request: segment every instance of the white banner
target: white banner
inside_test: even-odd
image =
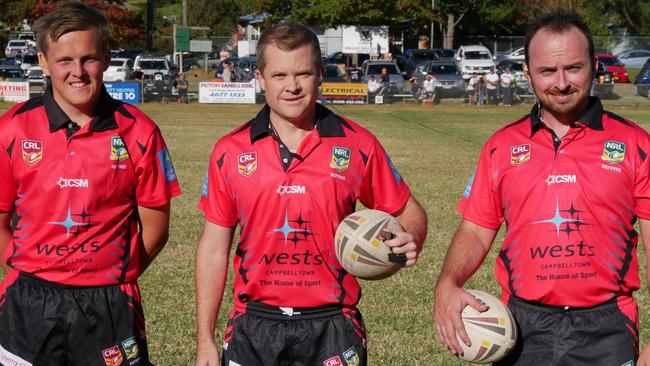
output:
[[[29,82],[0,82],[0,100],[11,102],[21,102],[29,100]]]
[[[239,83],[217,82],[199,82],[199,103],[221,103],[244,104],[255,104],[255,87],[254,83]]]
[[[388,26],[344,26],[342,34],[342,52],[345,53],[375,54],[382,53],[380,54],[388,53]]]

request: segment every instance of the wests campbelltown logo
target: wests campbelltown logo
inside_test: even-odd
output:
[[[237,159],[238,165],[238,171],[242,176],[249,177],[256,171],[258,162],[257,161],[257,152],[247,152],[238,155]]]
[[[32,166],[42,160],[43,154],[43,142],[36,140],[22,140],[21,144],[22,152],[22,157],[25,163]]]
[[[531,144],[522,144],[520,145],[516,145],[511,147],[511,164],[514,166],[520,166],[524,164],[530,160],[531,154]]]

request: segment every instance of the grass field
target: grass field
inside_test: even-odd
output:
[[[363,283],[364,295],[360,304],[369,332],[369,356],[371,365],[460,365],[464,364],[445,350],[435,338],[432,317],[432,292],[447,246],[459,220],[455,207],[475,166],[481,146],[491,133],[509,121],[528,112],[531,106],[511,107],[462,107],[459,100],[448,100],[433,109],[408,103],[382,106],[341,106],[339,110],[377,135],[428,214],[430,223],[427,240],[418,265],[383,281]],[[167,246],[141,280],[152,360],[157,365],[191,365],[194,359],[194,313],[193,266],[194,247],[202,227],[202,215],[196,208],[206,163],[215,140],[256,114],[258,106],[149,104],[141,106],[161,127],[170,149],[184,194],[173,201],[171,236]],[[650,130],[650,100],[631,96],[631,86],[616,86],[620,99],[604,101],[607,109],[634,120]],[[488,259],[466,287],[481,289],[497,294],[498,288],[492,271],[498,245],[494,246]],[[650,340],[650,303],[645,285],[637,294],[641,310],[641,342]],[[219,321],[217,338],[221,338],[228,312],[231,308],[229,285]],[[0,113],[8,108],[10,104],[0,104]]]

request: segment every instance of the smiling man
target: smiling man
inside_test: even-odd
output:
[[[134,107],[112,99],[103,87],[102,76],[109,64],[108,25],[106,17],[98,10],[74,1],[55,8],[33,25],[38,37],[40,65],[50,80],[45,95],[17,105],[0,117],[0,243],[6,277],[0,286],[0,365],[149,365],[145,328],[137,280],[167,241],[171,198],[180,192],[173,166],[161,134],[155,123]]]
[[[496,264],[497,278],[502,290],[502,299],[512,311],[521,331],[517,347],[500,365],[648,365],[650,351],[647,347],[639,356],[638,309],[632,294],[640,285],[636,246],[639,239],[633,225],[638,221],[647,261],[650,251],[650,135],[635,123],[605,110],[599,100],[589,96],[596,65],[591,33],[580,17],[573,13],[558,11],[539,17],[530,27],[525,43],[526,61],[524,70],[538,100],[531,113],[497,131],[483,148],[476,171],[458,207],[462,220],[449,248],[436,288],[434,310],[437,335],[453,353],[462,353],[457,336],[465,343],[470,343],[459,315],[467,304],[482,312],[486,307],[461,288],[484,260],[502,223],[507,222],[505,236]]]
[[[265,92],[267,103],[255,118],[219,140],[215,146],[210,160],[199,207],[204,212],[205,222],[196,257],[197,327],[197,365],[219,365],[219,353],[214,338],[216,320],[223,296],[234,229],[239,224],[241,231],[234,259],[234,306],[224,336],[222,365],[319,365],[366,364],[366,334],[361,315],[356,306],[361,296],[359,282],[341,267],[333,250],[335,228],[343,218],[354,211],[356,202],[393,214],[406,230],[386,242],[397,253],[405,253],[407,267],[415,264],[426,234],[426,216],[376,138],[359,125],[330,111],[316,102],[322,73],[320,47],[314,33],[302,25],[284,24],[265,29],[257,45],[258,79]]]

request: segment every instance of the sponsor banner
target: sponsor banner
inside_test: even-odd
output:
[[[29,93],[29,82],[0,82],[0,100],[11,102],[22,102],[26,101],[30,98]]]
[[[342,26],[342,53],[355,53],[370,54],[387,53],[389,52],[388,31],[388,26]]]
[[[141,104],[141,91],[140,84],[136,82],[131,83],[106,83],[104,84],[108,93],[115,99],[124,102],[131,104]]]
[[[199,85],[199,103],[220,103],[243,104],[255,104],[255,83],[237,83],[215,82],[201,82]]]
[[[321,92],[323,99],[326,103],[339,104],[363,104],[367,103],[367,96],[368,92],[366,83],[322,83],[321,88]]]

